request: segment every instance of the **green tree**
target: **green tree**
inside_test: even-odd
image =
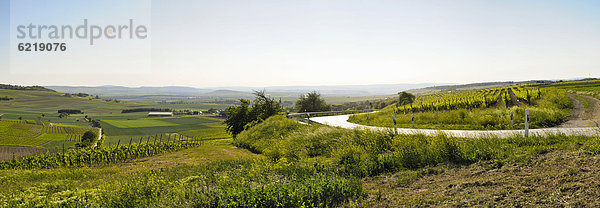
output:
[[[257,118],[255,120],[259,120],[261,121],[266,119],[271,116],[275,115],[284,110],[281,104],[281,100],[277,101],[274,99],[269,97],[264,90],[262,91],[256,91],[253,93],[256,97],[253,104],[251,111],[250,110],[251,118]]]
[[[250,105],[250,101],[245,99],[240,99],[240,104],[236,106],[231,106],[227,108],[227,117],[224,122],[226,124],[227,132],[235,136],[244,130],[245,125],[250,122],[250,111],[249,107]]]
[[[58,117],[61,118],[68,117],[69,115],[69,114],[65,112],[61,112]]]
[[[416,97],[412,94],[407,92],[400,92],[398,93],[399,97],[399,104],[402,105],[410,104],[414,102],[415,98]]]
[[[320,94],[315,91],[314,91],[307,94],[302,94],[299,99],[296,103],[295,105],[295,109],[299,112],[316,112],[329,111],[331,110],[331,106],[327,104],[323,98],[321,98]]]
[[[226,126],[227,131],[235,137],[244,130],[261,122],[269,117],[277,114],[283,110],[281,105],[281,101],[277,101],[274,99],[266,95],[265,91],[255,91],[254,94],[256,97],[251,106],[250,100],[240,99],[240,104],[236,106],[231,106],[227,108],[227,117],[224,122]]]
[[[81,142],[78,145],[78,146],[83,147],[87,147],[91,146],[92,143],[98,138],[98,134],[94,131],[90,130],[88,131],[86,131],[81,138]]]

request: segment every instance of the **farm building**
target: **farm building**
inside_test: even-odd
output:
[[[171,117],[173,116],[173,112],[149,112],[148,115],[148,117]]]

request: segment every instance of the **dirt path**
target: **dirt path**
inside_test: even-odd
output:
[[[93,148],[97,147],[97,143],[101,140],[102,136],[102,130],[100,127],[99,130],[98,137],[94,143],[93,145],[92,143],[92,148]]]
[[[573,102],[574,106],[573,112],[571,116],[568,121],[557,127],[562,128],[566,128],[589,127],[595,127],[596,123],[600,123],[600,100],[589,96],[581,95],[572,95],[572,94],[568,96],[570,96]],[[586,99],[590,102],[589,106],[585,107],[585,102],[577,98],[578,97]]]
[[[510,107],[511,106],[519,106],[519,101],[512,90],[512,88],[508,88],[507,92],[508,92],[509,97],[511,101]]]

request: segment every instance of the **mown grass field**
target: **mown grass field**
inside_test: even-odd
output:
[[[154,118],[146,118],[134,120],[121,120],[117,121],[113,120],[105,120],[101,121],[105,134],[105,144],[117,144],[119,141],[124,142],[129,142],[130,139],[135,143],[142,137],[161,135],[165,138],[169,136],[182,135],[190,137],[198,137],[202,139],[229,138],[231,137],[225,132],[225,128],[222,123],[222,119],[215,118],[208,116],[184,116],[182,117]]]
[[[204,116],[198,116],[194,117],[182,117],[172,118],[150,119],[129,120],[121,121],[105,120],[101,121],[103,127],[106,131],[107,136],[137,135],[147,135],[165,133],[173,133],[190,130],[220,127],[223,127],[220,119],[216,119]]]
[[[178,124],[157,120],[144,119],[142,120],[104,120],[104,122],[117,128],[130,128],[149,127],[156,127],[171,126],[175,126]]]

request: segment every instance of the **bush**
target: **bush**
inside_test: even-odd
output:
[[[84,113],[80,110],[68,109],[60,109],[62,110],[58,110],[58,114],[64,114],[62,113],[71,114],[82,114]]]
[[[96,131],[89,130],[84,133],[81,138],[81,142],[78,145],[78,146],[83,147],[88,147],[92,145],[98,138],[98,133],[94,132]]]
[[[236,106],[231,106],[227,108],[227,117],[224,122],[227,127],[227,132],[231,134],[235,137],[244,130],[249,128],[282,111],[281,101],[278,102],[271,98],[266,95],[265,91],[255,91],[256,98],[250,107],[250,101],[244,99],[240,99],[240,105]]]
[[[301,112],[316,112],[329,111],[331,110],[331,106],[326,103],[324,99],[320,97],[320,94],[315,91],[304,95],[303,93],[300,97],[299,100],[295,103],[295,107],[296,111]]]

